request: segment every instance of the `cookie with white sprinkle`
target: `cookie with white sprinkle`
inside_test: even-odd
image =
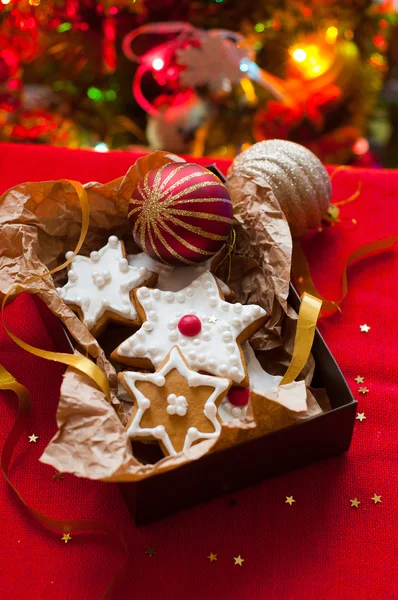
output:
[[[75,311],[93,335],[99,335],[109,320],[123,324],[139,326],[141,322],[135,304],[133,291],[143,285],[147,286],[154,285],[157,279],[157,275],[152,273],[145,267],[140,268],[129,266],[126,256],[123,242],[115,236],[110,236],[107,244],[98,251],[92,251],[89,257],[77,255],[69,266],[67,283],[57,290],[62,299],[71,309]],[[72,256],[68,251],[66,258]]]
[[[190,369],[179,348],[174,345],[155,373],[145,373],[134,371],[126,371],[118,375],[120,383],[131,396],[134,402],[132,414],[127,427],[127,433],[133,440],[148,441],[158,441],[164,455],[174,455],[186,451],[194,444],[205,439],[217,439],[221,430],[221,424],[218,412],[218,406],[231,384],[231,380],[198,373]]]
[[[178,292],[165,291],[143,287],[135,292],[137,310],[143,322],[141,328],[116,348],[110,357],[116,361],[137,368],[155,369],[161,364],[173,345],[177,345],[183,353],[190,367],[195,370],[230,379],[237,385],[246,386],[248,382],[244,356],[241,345],[261,327],[267,319],[266,310],[256,305],[231,304],[225,301],[214,276],[208,271],[194,280],[189,286]]]

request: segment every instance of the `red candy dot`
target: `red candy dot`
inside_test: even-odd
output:
[[[198,335],[202,329],[202,325],[200,319],[196,315],[188,314],[180,318],[178,324],[178,328],[181,333],[186,336],[191,337]]]
[[[249,401],[250,389],[248,388],[232,387],[228,393],[228,400],[232,405],[241,407],[247,405]]]

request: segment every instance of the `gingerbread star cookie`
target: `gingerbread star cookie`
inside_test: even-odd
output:
[[[263,325],[266,320],[266,312],[260,306],[254,305],[231,304],[224,301],[214,276],[208,270],[180,292],[162,291],[158,289],[139,288],[135,294],[138,312],[143,322],[142,327],[115,349],[111,356],[115,361],[140,368],[155,368],[160,365],[173,345],[178,345],[192,369],[223,377],[227,377],[239,385],[247,385],[248,380],[241,344]]]
[[[107,321],[111,320],[128,325],[140,325],[140,321],[134,302],[133,290],[142,285],[153,285],[156,281],[157,276],[144,267],[130,267],[126,258],[123,243],[115,236],[110,236],[107,244],[98,251],[91,252],[90,257],[79,255],[75,257],[68,272],[68,282],[62,287],[57,290],[64,302],[76,312],[93,335],[98,335],[106,325]],[[67,253],[66,258],[70,257],[72,253]]]
[[[155,373],[147,373],[126,371],[118,375],[121,384],[134,400],[133,412],[127,427],[127,433],[132,439],[149,440],[158,440],[161,448],[165,455],[173,455],[187,450],[198,441],[206,439],[216,439],[221,431],[221,424],[218,415],[218,405],[230,386],[231,380],[200,374],[190,369],[178,347],[174,346]]]

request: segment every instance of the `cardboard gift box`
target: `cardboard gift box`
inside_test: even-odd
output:
[[[348,451],[353,433],[357,404],[342,373],[320,333],[316,329],[312,352],[316,364],[311,387],[325,388],[332,410],[260,437],[208,455],[172,470],[139,481],[118,483],[134,521],[138,525],[143,525],[184,509],[203,503],[226,493],[232,492],[295,469]],[[43,303],[40,303],[43,318],[60,351],[73,351],[73,344],[69,337]],[[291,286],[289,303],[298,314],[300,306],[300,298]]]
[[[240,489],[295,469],[349,451],[354,427],[357,403],[353,396],[343,375],[321,335],[317,329],[312,351],[315,362],[315,368],[312,386],[326,389],[332,410],[260,437],[208,455],[173,470],[140,481],[119,484],[133,519],[137,525],[143,525],[178,511],[200,504],[220,495]],[[288,300],[295,311],[299,312],[300,300],[292,287]]]
[[[257,438],[208,455],[173,470],[140,481],[119,484],[133,519],[137,525],[142,525],[176,512],[210,500],[214,497],[246,487],[286,472],[348,451],[353,433],[357,404],[342,373],[320,333],[316,330],[312,352],[315,362],[315,369],[311,387],[325,388],[332,410]],[[288,302],[298,314],[300,306],[300,299],[291,285]],[[215,166],[207,167],[225,183],[225,178]]]

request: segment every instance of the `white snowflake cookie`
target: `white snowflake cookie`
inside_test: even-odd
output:
[[[125,254],[123,242],[119,241],[116,236],[110,236],[107,244],[98,251],[91,252],[90,257],[79,255],[75,257],[68,272],[68,282],[61,288],[56,289],[64,302],[76,311],[93,335],[98,335],[104,327],[109,319],[126,324],[140,325],[140,321],[134,303],[133,290],[145,284],[150,285],[156,282],[156,276],[143,266],[138,268],[129,266]],[[68,252],[66,258],[70,257],[72,253]]]
[[[266,312],[260,306],[252,305],[233,304],[222,300],[215,277],[208,270],[180,292],[165,291],[143,287],[136,291],[137,309],[143,322],[142,327],[134,334],[128,338],[112,353],[111,358],[123,364],[145,368],[158,368],[173,345],[178,345],[191,368],[197,371],[207,372],[217,376],[226,377],[240,385],[246,385],[247,379],[246,368],[241,344],[263,325],[266,320]]]

